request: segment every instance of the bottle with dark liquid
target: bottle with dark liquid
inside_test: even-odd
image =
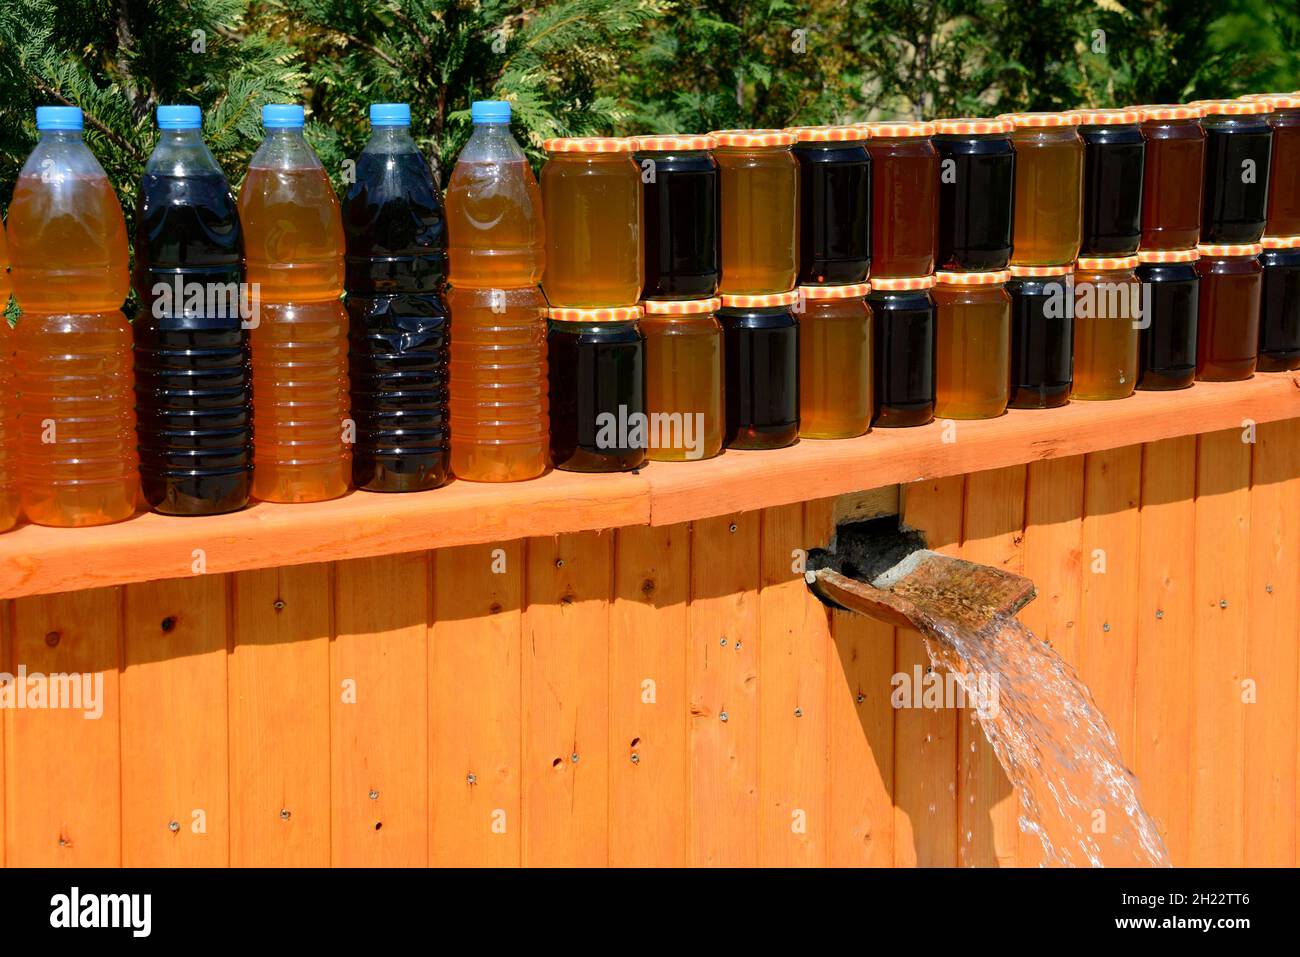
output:
[[[637,322],[643,311],[637,306],[590,309],[554,307],[549,312],[548,351],[551,460],[557,469],[580,472],[621,472],[641,467],[646,461],[648,426],[645,422],[644,339]]]
[[[1265,236],[1287,236],[1300,235],[1300,92],[1285,94],[1252,94],[1241,98],[1245,100],[1260,100],[1272,108],[1269,118],[1272,131],[1268,200]]]
[[[928,275],[934,271],[937,239],[938,217],[939,159],[930,138],[935,134],[935,124],[928,122],[885,122],[863,124],[869,135],[867,146],[872,165],[871,244],[872,255],[871,278],[898,278]]]
[[[1291,371],[1300,368],[1300,234],[1286,237],[1264,237],[1262,243],[1264,251],[1260,259],[1263,270],[1258,371],[1265,372]]]
[[[1272,134],[1268,116],[1273,108],[1261,100],[1214,100],[1195,103],[1205,111],[1201,124],[1206,134],[1206,158],[1200,242],[1204,244],[1241,244],[1258,243],[1264,232],[1270,175]]]
[[[1142,118],[1140,129],[1145,141],[1142,199],[1142,233],[1140,247],[1145,250],[1182,250],[1194,248],[1199,242],[1206,138],[1199,121],[1203,109],[1192,105],[1153,105],[1135,108]]]
[[[765,295],[724,295],[718,317],[724,336],[724,392],[726,412],[726,447],[739,449],[773,449],[790,445],[797,439],[799,427],[799,355],[798,327],[791,307],[799,300],[797,291]]]
[[[713,136],[649,136],[636,138],[637,152],[635,159],[641,172],[644,249],[644,300],[702,299],[713,296],[718,289],[720,270],[719,228],[720,204],[718,166],[711,153],[717,143]]]
[[[134,283],[141,307],[133,326],[137,428],[142,494],[154,511],[175,515],[217,515],[242,508],[249,501],[253,464],[250,348],[245,324],[257,321],[252,309],[260,305],[244,283],[243,238],[235,201],[225,177],[201,138],[201,114],[197,106],[161,106],[156,113],[162,136],[145,167],[136,214]]]
[[[936,371],[935,341],[936,337],[936,310],[930,291],[934,285],[934,276],[873,279],[867,302],[872,311],[874,356],[874,427],[906,427],[924,425],[934,419]]]
[[[1246,243],[1222,245],[1202,244],[1196,268],[1199,277],[1198,332],[1196,379],[1204,381],[1233,381],[1251,378],[1255,370],[1258,353],[1263,271],[1260,261],[1263,245]]]
[[[1196,364],[1199,281],[1194,264],[1199,258],[1199,252],[1194,248],[1185,250],[1142,250],[1138,254],[1140,264],[1135,276],[1149,291],[1146,297],[1150,310],[1149,325],[1140,331],[1138,389],[1167,391],[1190,387],[1195,380]]]
[[[356,175],[342,206],[346,243],[345,276],[349,322],[349,362],[351,407],[356,429],[351,471],[356,487],[373,491],[403,492],[434,488],[444,483],[449,475],[448,389],[449,320],[444,291],[447,269],[447,232],[443,204],[429,166],[409,133],[410,111],[407,104],[374,104],[369,108],[373,134],[357,160]]]
[[[1011,257],[1014,208],[1016,155],[1011,143],[1012,121],[1007,118],[992,119],[958,119],[938,120],[932,142],[939,156],[939,213],[937,269],[950,271],[984,271],[1005,269]]]
[[[1067,404],[1072,383],[1073,351],[1073,264],[1058,266],[1010,266],[1011,278],[1005,287],[1011,298],[1011,342],[1009,407],[1031,409],[1055,408]]]
[[[793,153],[798,161],[800,182],[799,283],[803,285],[838,285],[860,283],[866,278],[870,267],[871,160],[864,143],[867,137],[866,129],[850,126],[790,128],[797,140]]]
[[[1138,126],[1139,114],[1131,110],[1088,110],[1080,113],[1079,133],[1084,143],[1083,234],[1080,257],[1115,257],[1132,255],[1138,248],[1142,230],[1142,201],[1145,143]]]

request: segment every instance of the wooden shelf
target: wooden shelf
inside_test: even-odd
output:
[[[430,492],[395,495],[354,492],[336,501],[303,505],[258,504],[229,516],[179,519],[148,513],[115,525],[81,529],[55,529],[26,525],[0,537],[0,599],[193,575],[200,553],[207,574],[354,558],[640,524],[664,525],[909,482],[1112,448],[1300,416],[1300,373],[1275,373],[1236,383],[1199,383],[1189,391],[1138,394],[1120,402],[1073,403],[1055,411],[1013,411],[998,419],[875,432],[846,442],[805,440],[785,450],[729,453],[701,463],[653,463],[636,475],[579,475],[555,471],[535,481],[505,485],[486,485],[460,481]]]

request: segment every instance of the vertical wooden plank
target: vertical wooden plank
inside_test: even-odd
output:
[[[1076,649],[1076,667],[1114,732],[1123,758],[1131,768],[1133,762],[1138,605],[1134,587],[1139,578],[1140,518],[1142,446],[1130,446],[1091,454],[1086,457],[1083,532],[1081,617]]]
[[[1019,858],[1019,801],[972,708],[959,711],[958,823],[960,864],[971,866],[1017,866]],[[1026,467],[1016,466],[974,473],[966,477],[964,508],[962,558],[994,567],[1018,574],[1023,573],[1023,530],[1025,505]]]
[[[1293,867],[1296,863],[1297,765],[1298,671],[1300,664],[1297,624],[1300,615],[1300,420],[1293,419],[1259,426],[1254,455],[1251,496],[1251,544],[1245,675],[1254,685],[1244,711],[1244,862],[1246,866]]]
[[[332,632],[332,565],[322,563],[238,572],[232,578],[233,637],[228,665],[232,866],[328,866],[330,862],[330,702],[339,692],[330,682],[330,643]]]
[[[895,861],[898,866],[957,866],[959,844],[957,797],[958,740],[958,716],[955,710],[917,708],[899,708],[895,714]],[[904,488],[903,519],[906,525],[924,531],[929,548],[949,554],[957,554],[961,543],[965,476],[913,483]],[[920,636],[912,630],[896,629],[895,671],[911,684],[931,666]],[[878,691],[887,698],[892,688]]]
[[[756,866],[759,861],[758,655],[759,631],[758,612],[760,513],[749,512],[698,521],[692,524],[690,639],[690,863],[712,866]]]
[[[428,859],[428,797],[427,624],[430,599],[428,553],[411,553],[336,563],[335,568],[335,637],[331,649],[331,849],[333,864],[345,866],[424,866]]]
[[[764,866],[825,866],[827,859],[827,657],[831,647],[827,609],[809,592],[803,577],[803,563],[799,556],[813,544],[806,540],[803,503],[764,509],[761,522],[759,616],[759,728],[761,833],[759,862]]]
[[[1240,866],[1243,862],[1243,793],[1244,713],[1242,681],[1244,677],[1250,548],[1250,490],[1251,446],[1243,442],[1240,429],[1201,435],[1198,440],[1197,495],[1195,511],[1195,613],[1192,646],[1192,684],[1191,801],[1189,864],[1195,866]]]
[[[23,670],[29,677],[56,675],[90,676],[94,710],[68,708],[6,708],[2,714],[5,722],[6,862],[9,867],[55,866],[66,867],[116,866],[121,863],[121,777],[119,673],[122,613],[120,588],[108,588],[23,598],[13,601],[13,633],[9,662],[16,677],[9,695],[25,695],[30,703],[33,681],[24,687],[17,677]]]
[[[128,585],[125,590],[124,666],[121,678],[122,816],[123,866],[225,866],[229,861],[227,699],[228,575],[201,576]]]
[[[1144,450],[1140,523],[1140,557],[1137,582],[1138,626],[1134,752],[1132,768],[1138,778],[1142,805],[1156,821],[1175,867],[1187,864],[1190,725],[1192,712],[1190,641],[1193,628],[1193,582],[1195,571],[1195,531],[1196,437],[1188,436],[1148,444]]]
[[[687,656],[690,573],[690,526],[682,524],[664,527],[630,527],[616,531],[615,594],[610,627],[610,864],[616,866],[684,866],[688,861],[687,796]]]
[[[522,667],[523,735],[523,863],[527,866],[605,866],[608,862],[608,784],[609,604],[612,591],[613,532],[605,531],[529,539]]]
[[[443,549],[433,552],[436,616],[429,642],[430,786],[432,813],[430,863],[440,866],[519,866],[523,824],[520,801],[520,647],[522,631],[525,565],[525,542],[517,541]]]

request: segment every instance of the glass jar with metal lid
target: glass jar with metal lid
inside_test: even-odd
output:
[[[702,299],[666,301],[646,300],[640,327],[645,339],[645,403],[649,426],[648,458],[655,461],[699,460],[717,455],[722,449],[725,424],[723,401],[723,344],[721,327],[715,315],[722,302],[716,297]]]
[[[1064,406],[1068,401],[1072,382],[1074,275],[1074,264],[1055,266],[1010,266],[1011,277],[1005,286],[1011,299],[1011,346],[1009,407],[1038,409]]]
[[[1259,358],[1256,371],[1265,372],[1291,371],[1300,368],[1300,234],[1286,237],[1263,237],[1263,252],[1260,259],[1263,270],[1260,322]]]
[[[799,332],[800,436],[805,438],[834,439],[855,437],[869,431],[873,402],[872,379],[872,313],[864,298],[871,291],[869,282],[828,286],[802,286],[796,312]]]
[[[923,425],[933,420],[935,403],[935,332],[936,310],[931,294],[936,279],[931,276],[873,279],[867,302],[872,311],[874,406],[873,427],[906,427]]]
[[[935,133],[935,124],[928,122],[875,122],[862,124],[869,134],[866,146],[871,157],[873,190],[871,216],[872,278],[904,278],[930,274],[934,271],[938,220],[938,155],[930,139]]]
[[[1134,108],[1141,117],[1140,129],[1145,141],[1140,248],[1148,250],[1192,249],[1199,242],[1205,154],[1205,134],[1200,125],[1202,107],[1190,105],[1148,105]]]
[[[799,434],[799,381],[798,328],[792,309],[799,297],[796,290],[765,295],[723,295],[718,317],[724,336],[724,395],[726,410],[726,446],[738,449],[773,449],[792,444]]]
[[[935,418],[980,419],[997,417],[1005,412],[1009,400],[1011,300],[1004,286],[1011,276],[1007,269],[981,272],[939,272],[936,276],[932,295],[936,310],[935,359]]]
[[[1083,142],[1079,135],[1077,114],[1067,111],[1005,114],[1014,126],[1011,138],[1016,157],[1012,264],[1024,266],[1053,266],[1071,264],[1078,256],[1082,238]]]
[[[1197,248],[1200,254],[1196,267],[1200,282],[1198,302],[1198,334],[1196,379],[1208,381],[1233,381],[1251,378],[1255,370],[1258,354],[1263,272],[1260,260],[1263,249],[1262,244],[1203,244]]]
[[[728,130],[711,133],[716,141],[714,157],[719,167],[720,195],[721,276],[719,291],[726,295],[764,295],[794,290],[798,272],[799,170],[791,150],[796,136],[783,130]]]
[[[1139,332],[1139,389],[1164,391],[1191,387],[1195,378],[1196,366],[1199,281],[1195,265],[1200,256],[1196,248],[1180,250],[1141,250],[1138,254],[1140,264],[1135,274],[1144,287],[1143,297],[1149,308],[1148,325]]]
[[[1005,269],[1011,257],[1016,155],[1010,139],[1015,126],[1008,117],[993,118],[939,119],[932,141],[939,157],[937,268],[941,270],[960,271],[981,271]]]
[[[1261,100],[1208,100],[1194,103],[1205,111],[1201,123],[1206,135],[1206,157],[1200,240],[1202,244],[1241,244],[1258,243],[1264,233],[1271,165],[1272,131],[1269,123],[1270,105]]]
[[[1269,119],[1272,130],[1272,139],[1265,235],[1278,237],[1300,235],[1300,93],[1281,94],[1251,94],[1241,99],[1260,100],[1272,108]]]
[[[1123,257],[1079,258],[1075,270],[1074,359],[1071,399],[1106,400],[1126,398],[1134,391],[1137,377],[1139,329],[1144,321],[1141,292],[1135,273],[1140,260],[1135,256]]]
[[[641,172],[643,206],[644,264],[643,298],[650,300],[697,299],[711,297],[717,292],[720,274],[719,225],[719,171],[711,152],[716,146],[715,138],[707,135],[683,136],[636,136],[637,150],[636,159]]]
[[[800,268],[798,282],[803,285],[835,285],[861,282],[867,277],[871,262],[870,233],[871,185],[871,160],[864,143],[868,135],[864,128],[851,126],[790,127],[797,140],[793,150],[800,171],[799,234]]]
[[[1115,257],[1132,255],[1138,249],[1142,230],[1142,200],[1145,142],[1138,126],[1139,114],[1131,110],[1100,109],[1079,111],[1079,134],[1084,143],[1083,233],[1080,257]]]

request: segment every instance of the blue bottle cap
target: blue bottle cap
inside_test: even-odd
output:
[[[284,128],[301,129],[304,125],[304,110],[301,105],[291,104],[269,104],[262,107],[262,120],[265,128]]]
[[[43,131],[49,130],[82,131],[84,123],[82,110],[77,107],[61,106],[41,106],[36,108],[36,120],[38,130]]]
[[[473,101],[471,108],[472,121],[477,124],[486,123],[508,123],[511,118],[511,107],[508,101]]]
[[[202,118],[200,107],[194,105],[162,105],[157,108],[157,122],[160,129],[167,130],[192,130],[201,128]]]
[[[369,116],[372,126],[409,126],[411,121],[411,115],[409,103],[376,103],[369,106]]]

